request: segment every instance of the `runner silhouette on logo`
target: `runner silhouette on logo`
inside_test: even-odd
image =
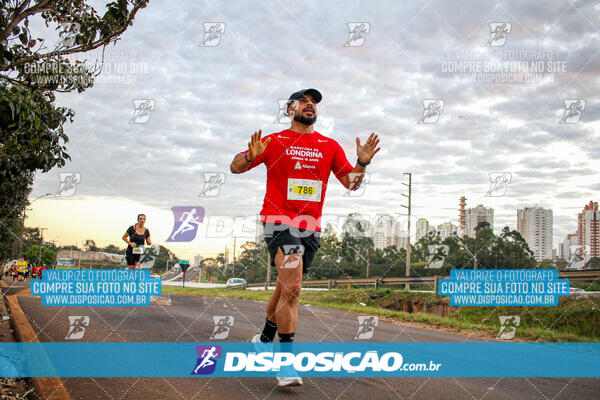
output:
[[[359,330],[354,339],[358,339],[364,335],[375,330],[376,325],[375,318],[372,316],[362,321],[364,322],[359,326]]]
[[[231,316],[230,318],[228,316],[221,319],[216,323],[215,328],[216,328],[210,338],[212,339],[214,338],[221,333],[228,332],[233,326],[230,321]]]
[[[361,25],[356,25],[350,33],[350,36],[344,46],[348,47],[351,43],[360,39],[366,38],[367,31],[366,27],[364,23],[359,24]]]
[[[568,120],[569,120],[573,117],[583,113],[583,106],[581,102],[581,100],[577,100],[569,105],[561,122],[564,123]]]
[[[73,325],[70,328],[67,334],[67,338],[71,337],[80,332],[85,330],[84,328],[88,325],[85,325],[85,318],[83,315],[82,317],[73,321]]]
[[[206,195],[206,193],[211,191],[220,187],[220,185],[224,184],[224,181],[220,175],[214,175],[209,178],[209,180],[205,183],[205,187],[203,190],[200,194],[200,196],[202,196]]]
[[[197,366],[193,372],[193,373],[197,373],[199,369],[202,369],[206,367],[210,366],[214,364],[214,361],[211,359],[216,357],[216,353],[215,355],[216,348],[214,346],[209,349],[206,349],[202,354],[203,359],[201,363],[197,365]]]
[[[496,28],[491,32],[492,34],[489,40],[486,45],[487,46],[491,46],[491,43],[502,39],[506,38],[508,34],[508,30],[505,23],[501,23],[503,24],[496,26]]]
[[[429,103],[427,107],[423,110],[425,111],[423,116],[419,122],[423,123],[426,119],[427,120],[432,117],[441,112],[441,105],[439,104],[439,100],[435,100],[434,102]]]
[[[179,221],[182,221],[182,223],[179,227],[173,234],[171,237],[171,240],[175,240],[175,237],[182,233],[195,229],[202,222],[195,215],[198,209],[194,208],[189,212],[187,211],[183,213]],[[195,228],[193,224],[197,225]]]

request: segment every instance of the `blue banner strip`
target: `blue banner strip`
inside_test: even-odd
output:
[[[279,345],[221,342],[201,343],[0,343],[0,376],[9,377],[266,377],[288,374],[293,367],[300,376],[315,377],[600,377],[600,343],[466,343],[386,342],[316,343],[300,342],[283,348]],[[272,369],[275,358],[281,363],[280,372]],[[293,366],[284,366],[285,362],[294,362]]]

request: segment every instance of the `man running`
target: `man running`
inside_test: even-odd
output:
[[[280,342],[293,342],[297,321],[297,309],[303,275],[307,272],[320,244],[320,220],[330,172],[348,189],[355,190],[359,187],[367,165],[380,149],[378,136],[372,133],[364,145],[356,138],[358,162],[354,167],[349,163],[341,146],[334,140],[322,135],[313,129],[317,116],[317,105],[322,99],[321,93],[315,89],[305,89],[294,93],[289,98],[286,111],[292,120],[290,129],[261,138],[262,131],[255,132],[248,143],[248,150],[236,155],[230,166],[231,172],[237,174],[245,172],[263,163],[267,166],[267,187],[261,214],[266,242],[270,253],[271,265],[276,266],[278,273],[276,286],[268,304],[266,321],[263,331],[252,339],[253,342],[272,342],[278,330]],[[296,386],[302,384],[302,378],[294,377],[278,378],[280,386]]]

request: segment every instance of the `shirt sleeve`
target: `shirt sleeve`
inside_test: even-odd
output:
[[[270,148],[272,148],[273,144],[273,139],[271,139],[271,141],[265,150],[261,155],[257,156],[255,160],[251,163],[248,169],[249,170],[250,170],[263,163],[266,162],[267,158],[268,158],[268,154],[270,154]],[[267,138],[271,136],[272,135],[269,135],[262,138],[261,141],[264,142]],[[248,149],[244,151],[243,150],[242,154],[247,154],[249,150]]]
[[[146,235],[144,235],[146,239],[151,236],[150,235],[149,229],[146,229],[145,234]]]
[[[134,234],[135,233],[134,230],[133,226],[131,226],[127,229],[126,233],[130,235],[130,236]]]
[[[340,145],[336,142],[335,144],[336,148],[331,169],[337,178],[339,180],[351,172],[354,168],[349,162],[343,150]]]

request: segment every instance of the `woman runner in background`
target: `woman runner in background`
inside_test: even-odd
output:
[[[144,245],[145,241],[147,245],[151,245],[150,232],[145,226],[146,218],[145,214],[139,214],[137,220],[138,220],[137,224],[130,226],[122,238],[128,245],[126,252],[126,259],[128,268],[131,269],[139,268],[141,264],[140,262],[140,257],[144,250],[140,252],[134,251],[134,248]]]

